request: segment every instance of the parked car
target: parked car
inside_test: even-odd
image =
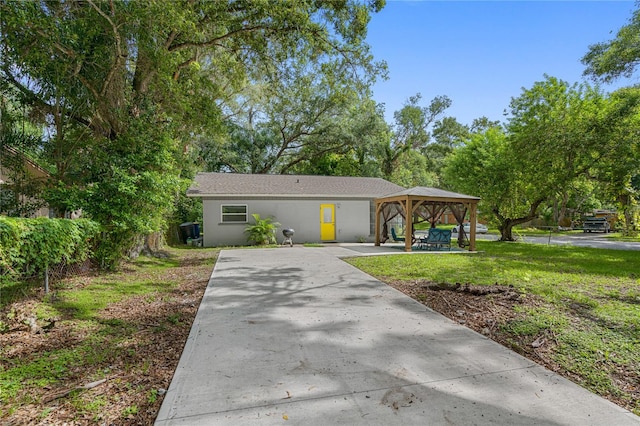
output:
[[[594,217],[584,218],[583,227],[583,233],[592,232],[602,232],[607,233],[611,232],[610,225],[606,218],[602,217],[603,218]]]
[[[476,233],[479,233],[484,234],[488,232],[488,227],[485,225],[480,223],[476,223]],[[470,223],[464,223],[463,226],[464,231],[468,234],[470,231]],[[452,233],[457,233],[459,225],[457,225],[452,229]]]

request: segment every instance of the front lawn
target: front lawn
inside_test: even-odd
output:
[[[398,255],[350,259],[349,262],[448,316],[557,371],[570,379],[640,415],[640,262],[638,252],[559,246],[478,241],[479,254],[441,255]]]
[[[40,284],[17,283],[6,296],[0,284],[0,424],[153,424],[176,367],[219,250],[218,249],[167,249],[162,257],[143,257],[124,265],[119,272],[76,277],[53,283],[51,295],[44,296]]]

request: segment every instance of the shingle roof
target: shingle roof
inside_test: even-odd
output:
[[[187,195],[192,197],[241,196],[296,197],[341,197],[374,198],[400,191],[405,188],[380,178],[294,175],[235,174],[235,173],[203,173],[197,174],[192,185],[187,191]]]
[[[447,191],[441,189],[429,187],[412,187],[414,188],[404,189],[395,193],[385,195],[384,197],[414,196],[420,197],[443,198],[454,198],[470,200],[481,200],[477,197],[463,194]]]

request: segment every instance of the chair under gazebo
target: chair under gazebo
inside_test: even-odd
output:
[[[442,216],[447,210],[452,213],[458,224],[458,246],[462,248],[469,247],[469,251],[475,251],[476,233],[477,208],[480,198],[429,187],[414,187],[376,199],[375,222],[375,245],[378,246],[389,239],[388,230],[388,223],[401,215],[405,223],[405,251],[412,251],[412,236],[414,232],[414,224],[428,222],[434,228]],[[469,212],[470,230],[468,237],[464,231],[463,222]]]

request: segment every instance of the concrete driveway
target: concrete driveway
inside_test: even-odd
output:
[[[303,425],[472,425],[640,425],[640,418],[427,308],[421,304],[342,261],[337,256],[363,254],[355,249],[342,247],[320,248],[294,248],[232,250],[221,252],[198,312],[179,364],[156,421],[156,425],[229,425],[280,424]]]

